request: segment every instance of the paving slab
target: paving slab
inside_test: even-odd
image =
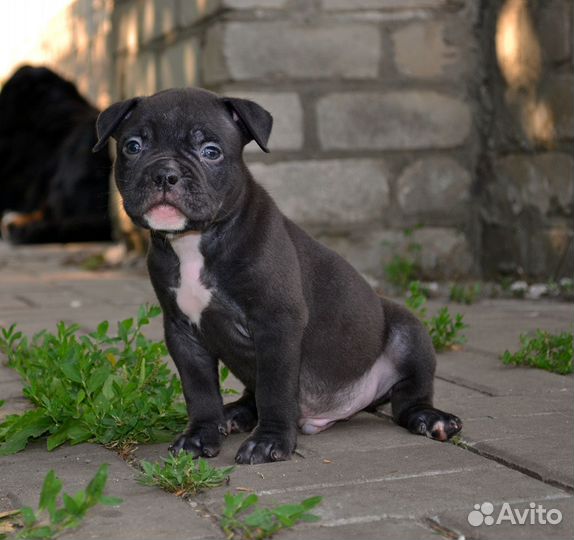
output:
[[[489,500],[494,502],[515,501],[530,501],[534,499],[553,499],[566,497],[564,492],[502,466],[492,463],[486,466],[462,470],[452,466],[439,471],[431,470],[426,473],[398,476],[374,476],[379,471],[373,471],[370,481],[353,484],[341,482],[325,482],[315,486],[297,486],[258,491],[263,504],[295,503],[312,496],[323,495],[323,502],[316,510],[323,526],[347,520],[351,521],[369,519],[376,515],[386,518],[410,520],[440,514],[448,510],[456,511],[455,515],[466,517],[475,503]],[[224,490],[219,488],[199,497],[213,513],[220,512],[222,507],[221,497]],[[365,468],[370,456],[363,456]],[[255,466],[264,470],[265,466]],[[356,467],[356,463],[348,466]]]
[[[26,505],[37,507],[41,487],[45,476],[50,469],[54,470],[64,484],[64,492],[73,493],[84,488],[102,463],[109,463],[109,471],[106,494],[122,498],[124,502],[120,506],[94,508],[79,528],[69,535],[73,538],[110,539],[131,540],[138,538],[161,539],[201,539],[224,538],[223,533],[211,520],[200,515],[183,500],[157,489],[139,485],[135,480],[136,472],[114,453],[99,446],[85,444],[74,447],[65,446],[48,453],[41,444],[34,444],[24,452],[11,456],[3,457],[0,461],[1,481],[0,488],[0,511],[13,509]]]
[[[574,377],[570,375],[561,375],[527,367],[513,366],[505,366],[497,355],[480,353],[475,351],[462,350],[439,354],[437,358],[437,377],[452,382],[458,385],[470,388],[489,395],[525,395],[553,393],[567,393],[571,396],[574,392]]]
[[[525,510],[529,512],[526,524],[520,524],[515,516],[515,523],[505,518],[497,523],[503,505],[499,503],[493,504],[491,516],[495,521],[490,525],[483,522],[479,525],[473,525],[469,523],[468,517],[456,511],[447,511],[433,518],[439,524],[450,530],[454,531],[463,537],[479,540],[496,540],[504,538],[506,540],[530,540],[543,538],[555,540],[571,540],[574,536],[574,501],[571,497],[559,498],[533,499],[527,502],[504,501],[509,503],[511,512],[518,511],[523,514]],[[532,524],[530,511],[532,502],[536,507],[541,506],[547,511],[555,509],[561,513],[563,519],[558,523],[540,523],[535,515]],[[492,502],[488,500],[480,500],[476,503]],[[474,511],[474,507],[467,512]],[[554,520],[555,514],[550,517]],[[508,515],[505,510],[504,516]]]
[[[255,490],[266,504],[294,503],[312,495],[323,495],[324,501],[317,511],[323,519],[317,524],[302,524],[280,535],[286,539],[421,539],[464,536],[468,538],[569,538],[573,537],[574,447],[572,428],[574,417],[574,379],[532,369],[503,366],[497,357],[506,349],[518,349],[520,333],[540,328],[556,331],[572,329],[573,305],[547,301],[515,300],[484,300],[472,306],[450,304],[449,309],[466,315],[468,343],[463,350],[439,355],[435,391],[435,406],[459,415],[464,421],[462,448],[413,435],[393,423],[386,406],[377,415],[362,413],[315,436],[299,436],[298,452],[290,462],[236,467],[228,485],[205,493],[187,502],[158,490],[135,483],[136,471],[112,452],[94,445],[64,447],[48,454],[44,442],[34,444],[19,455],[0,458],[0,510],[37,502],[42,479],[50,468],[55,468],[70,492],[85,486],[101,462],[110,463],[109,493],[126,499],[119,508],[98,508],[72,537],[137,539],[168,538],[224,538],[212,515],[221,512],[224,492],[240,489]],[[78,322],[84,331],[92,331],[101,320],[117,321],[135,315],[140,304],[156,300],[143,270],[88,272],[73,264],[89,254],[101,252],[106,246],[45,246],[14,249],[0,242],[0,327],[15,322],[27,333],[54,328],[57,321]],[[561,510],[564,518],[558,526],[526,525],[471,526],[467,518],[474,505],[492,501],[495,513],[506,502],[525,510],[530,502]],[[25,410],[29,405],[21,394],[21,385],[14,371],[0,365],[0,399],[7,400],[0,415]],[[228,436],[220,455],[210,462],[219,466],[232,464],[235,453],[247,434]],[[139,446],[135,458],[155,460],[167,455],[167,444]],[[155,339],[162,338],[161,320],[154,319],[145,334]],[[240,389],[238,381],[231,376],[225,386]],[[428,309],[435,312],[442,303],[431,301]]]
[[[571,304],[559,302],[541,301],[534,302],[525,300],[485,300],[472,305],[448,304],[451,313],[461,312],[464,316],[464,320],[469,326],[464,332],[468,339],[464,349],[490,353],[498,356],[507,349],[514,351],[520,347],[519,334],[533,332],[538,329],[556,332],[573,330],[574,313]],[[432,302],[431,309],[436,310],[440,303]]]
[[[436,531],[422,521],[406,519],[395,519],[375,515],[352,519],[343,519],[325,524],[319,523],[315,526],[299,527],[281,533],[281,537],[285,540],[354,540],[377,539],[408,540],[436,540],[440,538]]]

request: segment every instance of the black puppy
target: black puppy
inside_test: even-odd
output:
[[[189,428],[170,447],[175,451],[182,449],[200,456],[216,456],[227,432],[252,432],[236,454],[237,463],[258,463],[289,459],[295,448],[297,427],[305,434],[314,434],[360,411],[390,401],[395,421],[412,432],[444,441],[462,429],[459,418],[432,407],[435,358],[430,338],[421,323],[405,308],[377,296],[363,278],[341,257],[315,241],[280,212],[266,191],[254,181],[242,159],[242,148],[253,139],[265,152],[273,117],[256,103],[240,99],[224,98],[200,89],[166,90],[148,98],[136,98],[115,104],[100,115],[96,124],[100,139],[94,150],[102,148],[110,136],[117,140],[118,150],[114,170],[126,211],[136,224],[152,230],[148,262],[151,279],[163,310],[166,343],[180,373],[190,420]],[[223,406],[218,383],[218,359],[222,360],[245,386],[245,393],[237,402]]]
[[[111,170],[111,161],[107,153],[92,154],[91,150],[96,141],[95,124],[99,111],[84,99],[73,84],[47,68],[24,66],[16,71],[3,87],[0,93],[0,203],[1,230],[3,238],[14,243],[58,242],[111,239],[111,228],[108,209],[109,175]]]

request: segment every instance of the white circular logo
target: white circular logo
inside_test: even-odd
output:
[[[474,504],[474,509],[469,514],[467,518],[470,525],[474,527],[477,527],[483,524],[483,523],[489,526],[494,524],[494,519],[491,515],[494,511],[494,507],[492,503],[488,502],[484,502],[482,505],[478,504]]]
[[[470,525],[474,527],[477,527],[483,524],[484,518],[483,514],[480,510],[480,504],[474,504],[474,510],[470,512],[467,519]]]

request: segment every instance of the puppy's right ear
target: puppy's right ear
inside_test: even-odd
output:
[[[115,103],[99,114],[96,122],[96,126],[98,141],[91,151],[96,152],[101,150],[106,144],[109,138],[114,134],[121,123],[128,118],[134,108],[142,98],[136,97],[127,100]]]

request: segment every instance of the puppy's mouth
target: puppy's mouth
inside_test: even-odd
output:
[[[187,222],[186,216],[176,207],[166,202],[162,202],[152,206],[145,212],[143,216],[149,227],[154,230],[163,231],[176,232],[184,230]]]

